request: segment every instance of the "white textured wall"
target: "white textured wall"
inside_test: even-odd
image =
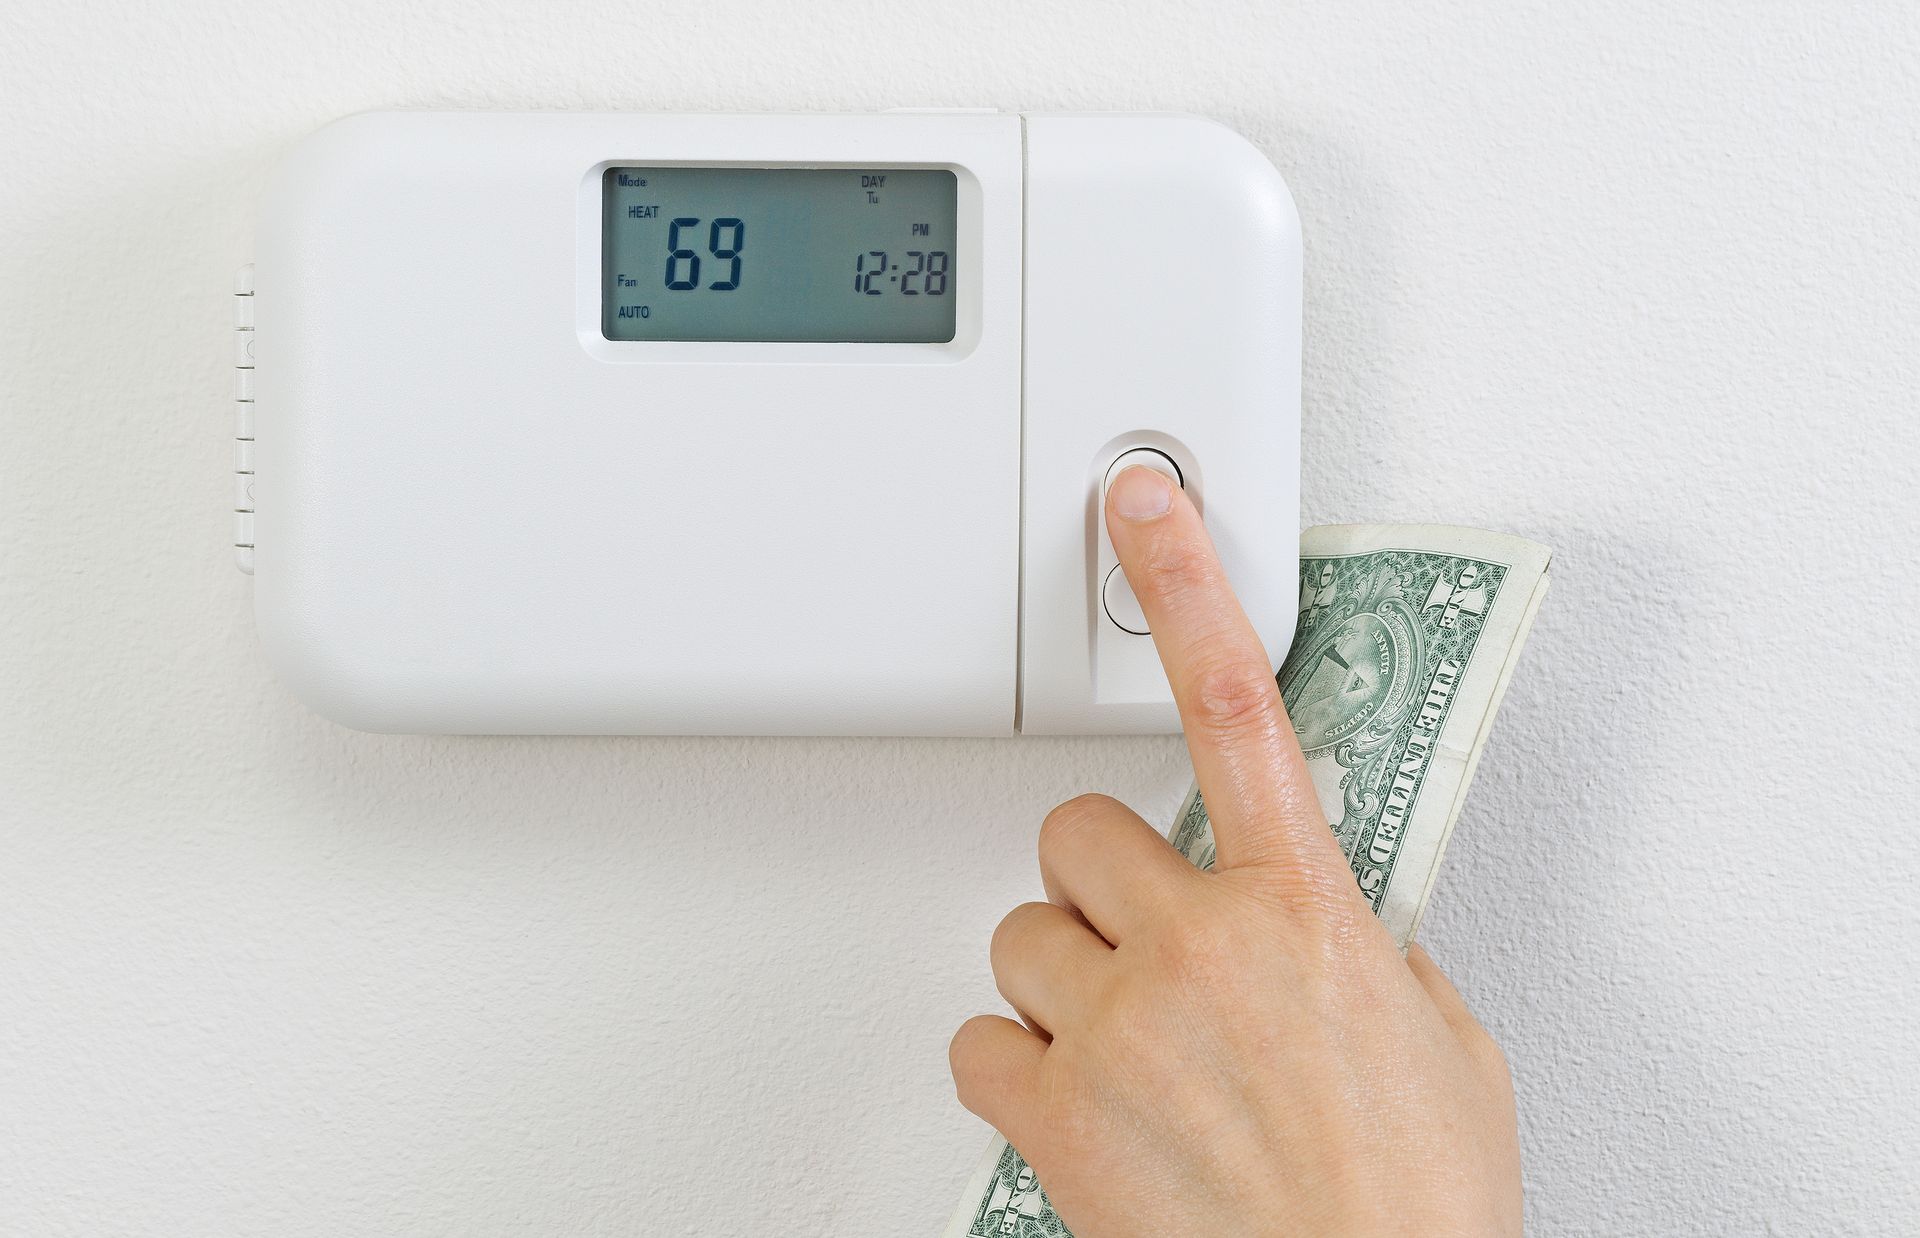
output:
[[[227,280],[250,250],[250,205],[277,150],[330,117],[374,106],[863,110],[898,104],[1199,110],[1238,125],[1287,173],[1308,234],[1307,518],[1441,519],[1503,527],[1553,543],[1559,571],[1438,887],[1427,939],[1512,1054],[1522,1108],[1530,1214],[1540,1234],[1913,1233],[1920,1094],[1916,1086],[1915,576],[1920,230],[1920,29],[1909,5],[1626,2],[1479,6],[798,2],[778,7],[488,2],[81,4],[12,0],[0,14],[0,1234],[930,1234],[946,1216],[982,1132],[952,1101],[942,1054],[952,1026],[993,1003],[984,945],[1001,912],[1038,891],[1030,845],[1042,811],[1078,789],[1105,788],[1164,819],[1187,781],[1175,740],[958,742],[448,740],[354,735],[310,716],[267,675],[250,638],[247,583],[228,563]]]

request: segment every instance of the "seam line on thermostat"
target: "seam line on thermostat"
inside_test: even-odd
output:
[[[1027,319],[1029,167],[1026,112],[1018,114],[1020,129],[1020,316],[1018,383],[1018,437],[1016,558],[1015,689],[1013,732],[1021,735],[1024,721],[1025,536],[1026,440],[1026,407],[1025,403],[1028,323]]]

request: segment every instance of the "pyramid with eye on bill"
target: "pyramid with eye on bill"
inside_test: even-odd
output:
[[[1294,687],[1286,706],[1304,745],[1308,748],[1346,734],[1354,724],[1370,715],[1380,702],[1387,672],[1370,646],[1364,631],[1356,631],[1349,623],[1313,656],[1311,668],[1286,686]]]
[[[1304,712],[1318,708],[1339,714],[1345,714],[1352,702],[1371,697],[1378,684],[1379,676],[1378,666],[1370,661],[1357,665],[1348,661],[1336,645],[1323,650],[1317,663],[1301,688],[1299,706]]]

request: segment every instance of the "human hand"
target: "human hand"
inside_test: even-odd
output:
[[[1513,1095],[1504,1058],[1441,972],[1417,946],[1403,957],[1362,896],[1322,814],[1264,649],[1233,596],[1198,514],[1184,493],[1153,471],[1134,467],[1117,478],[1108,495],[1106,523],[1169,677],[1216,840],[1216,869],[1195,870],[1155,829],[1117,801],[1089,794],[1057,807],[1041,825],[1038,853],[1048,902],[1017,906],[993,934],[991,961],[1000,992],[1027,1023],[986,1015],[969,1020],[955,1036],[949,1054],[960,1102],[997,1128],[1034,1169],[1056,1212],[1078,1238],[1262,1235],[1509,1235],[1521,1233],[1520,1171]]]

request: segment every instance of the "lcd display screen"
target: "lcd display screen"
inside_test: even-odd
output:
[[[948,342],[955,337],[957,281],[957,179],[949,170],[868,168],[611,167],[604,173],[603,335],[618,341]]]

